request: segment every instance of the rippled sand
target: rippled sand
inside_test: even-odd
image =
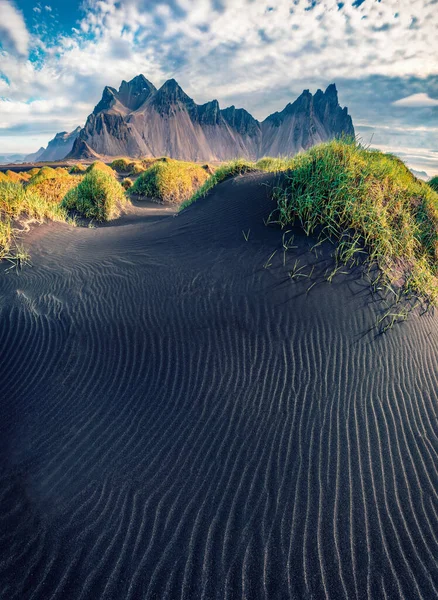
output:
[[[25,239],[34,263],[19,274],[0,274],[0,415],[0,599],[100,599],[359,599],[438,598],[438,317],[431,313],[413,317],[381,336],[374,327],[380,310],[360,269],[325,283],[322,276],[331,263],[329,246],[310,251],[313,241],[297,231],[283,267],[282,232],[262,222],[274,207],[266,194],[273,177],[258,174],[226,182],[178,217],[163,209],[139,208],[108,226],[90,229],[53,224],[36,228]],[[290,279],[287,273],[297,260],[307,274],[315,264],[311,278]]]

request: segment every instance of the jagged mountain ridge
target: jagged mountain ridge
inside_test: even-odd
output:
[[[255,159],[264,156],[292,155],[313,145],[341,135],[354,135],[354,127],[347,109],[339,106],[336,86],[332,83],[325,92],[319,90],[313,95],[306,89],[295,102],[287,105],[283,111],[274,113],[260,123],[245,109],[232,106],[221,110],[217,99],[198,106],[182,89],[174,79],[167,80],[159,90],[141,74],[127,82],[123,80],[118,91],[111,87],[105,87],[101,99],[78,134],[69,157],[81,159],[81,148],[106,156],[155,156],[166,155],[174,158],[197,161],[227,160],[237,157]]]
[[[71,132],[63,132],[57,133],[53,139],[48,143],[47,147],[43,152],[39,154],[36,160],[41,161],[51,161],[62,160],[72,149],[75,141],[81,131],[81,127],[79,126]]]

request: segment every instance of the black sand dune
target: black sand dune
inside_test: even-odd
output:
[[[380,309],[359,269],[308,289],[329,266],[328,248],[309,249],[313,242],[297,230],[283,268],[282,232],[262,223],[273,207],[265,194],[272,177],[248,176],[223,183],[207,198],[176,217],[161,210],[138,209],[109,226],[93,230],[52,224],[34,229],[27,239],[34,267],[0,277],[0,379],[2,388],[0,434],[0,599],[94,599],[387,599],[438,598],[438,370],[438,319],[432,313],[414,317],[381,336],[374,327]],[[305,274],[316,264],[311,278],[288,279],[296,259]],[[276,249],[270,268],[263,267]]]

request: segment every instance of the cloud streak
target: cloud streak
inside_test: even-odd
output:
[[[417,93],[404,98],[398,100],[392,103],[394,107],[395,106],[416,108],[433,107],[438,106],[438,99],[434,99],[430,97],[425,93]]]
[[[27,56],[30,37],[24,21],[23,15],[10,0],[0,0],[0,44],[5,50],[23,57]]]

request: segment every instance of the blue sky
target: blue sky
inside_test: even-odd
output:
[[[121,81],[142,73],[157,86],[174,76],[189,95],[200,103],[217,97],[222,107],[232,104],[245,107],[261,120],[293,99],[306,87],[312,91],[336,81],[341,104],[348,106],[358,133],[366,143],[397,153],[413,167],[433,174],[438,172],[438,0],[351,0],[343,2],[311,0],[118,0],[52,1],[0,0],[0,153],[33,151],[48,141],[56,132],[81,126],[97,102],[105,85],[117,87]]]

